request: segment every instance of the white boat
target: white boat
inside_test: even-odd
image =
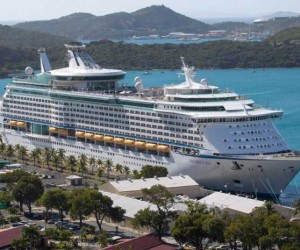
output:
[[[279,110],[271,110],[255,105],[253,100],[244,98],[237,94],[229,91],[222,92],[218,87],[209,85],[206,79],[196,82],[194,68],[186,65],[182,59],[185,81],[179,85],[166,86],[162,89],[143,89],[141,78],[136,78],[136,94],[121,88],[118,81],[124,78],[125,72],[121,70],[105,69],[96,64],[85,51],[85,46],[76,44],[66,45],[69,64],[67,68],[52,70],[44,49],[40,49],[41,73],[34,76],[31,68],[26,68],[27,78],[14,79],[7,86],[1,105],[1,114],[3,118],[2,134],[4,142],[12,144],[20,144],[32,149],[36,147],[45,147],[64,148],[68,154],[78,155],[83,154],[104,160],[111,159],[114,164],[121,164],[138,170],[146,164],[163,166],[167,168],[170,175],[188,174],[201,185],[209,189],[278,196],[281,192],[298,172],[300,167],[300,159],[287,145],[271,121],[282,117],[283,112]]]

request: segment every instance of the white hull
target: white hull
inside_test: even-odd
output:
[[[198,156],[184,155],[177,152],[170,152],[170,157],[165,157],[136,152],[123,149],[110,147],[77,141],[58,138],[54,137],[29,134],[19,131],[7,129],[3,131],[3,142],[14,145],[18,144],[26,146],[30,150],[36,147],[45,147],[62,148],[66,150],[66,154],[71,155],[79,155],[83,153],[90,157],[103,160],[110,159],[116,164],[126,165],[132,169],[140,170],[142,166],[147,164],[163,166],[167,168],[170,175],[187,174],[197,181],[200,185],[210,189],[232,192],[271,195],[279,195],[300,169],[300,162],[299,158],[293,157],[284,157],[275,159],[274,157],[243,157],[223,157],[202,155]]]

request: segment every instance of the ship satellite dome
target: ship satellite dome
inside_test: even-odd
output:
[[[28,76],[33,75],[33,68],[31,67],[26,67],[25,70],[25,74],[28,75]]]
[[[208,83],[208,82],[206,78],[202,78],[204,79],[201,79],[200,83],[203,85],[206,85],[207,87]]]

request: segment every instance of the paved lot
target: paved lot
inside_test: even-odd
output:
[[[45,191],[49,189],[54,187],[54,185],[65,185],[66,181],[65,177],[69,175],[61,172],[32,166],[23,166],[23,170],[39,175],[43,175],[49,177],[41,179],[41,180],[45,188]],[[135,237],[141,235],[141,234],[134,230],[127,228],[123,228],[119,226],[118,230],[118,234],[130,238]],[[53,227],[56,225],[45,223],[45,220],[35,220],[29,219],[23,216],[20,218],[24,221],[27,221],[31,223],[34,223],[39,226],[48,228],[49,227]],[[71,190],[75,188],[83,188],[88,182],[88,185],[92,186],[95,184],[99,185],[100,184],[96,181],[88,179],[83,179],[83,186],[65,186],[62,188],[66,189]],[[114,234],[116,231],[115,225],[108,224],[104,222],[102,228],[110,234]],[[97,232],[98,228],[95,219],[91,218],[89,220],[85,221],[87,224],[95,226]],[[41,213],[44,211],[44,207],[37,207],[33,206],[32,212],[36,212]],[[49,183],[54,184],[53,187],[49,187]],[[24,204],[24,211],[27,211],[27,208]],[[4,186],[6,185],[0,182],[0,185]],[[3,213],[7,216],[8,214]]]

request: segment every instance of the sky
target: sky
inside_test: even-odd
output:
[[[258,18],[279,11],[290,11],[300,13],[300,0],[159,0],[161,1],[153,0],[2,0],[0,11],[0,21],[21,21],[44,20],[54,19],[77,12],[81,12],[90,13],[99,16],[123,11],[128,13],[153,5],[163,5],[179,13],[196,19],[207,18],[220,18],[229,17],[233,18],[248,17],[253,17]]]

